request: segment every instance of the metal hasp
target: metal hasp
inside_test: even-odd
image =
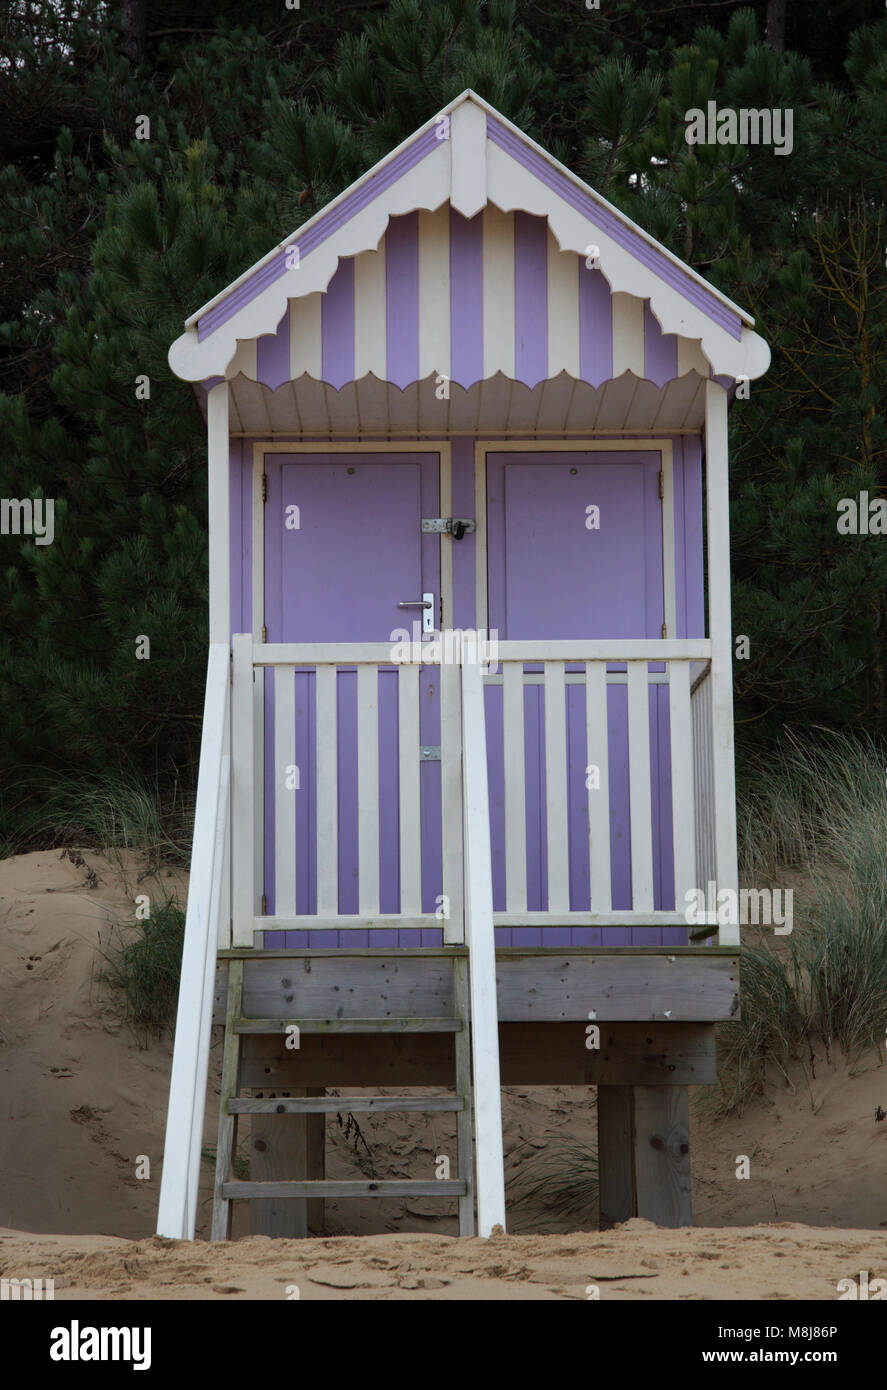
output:
[[[426,533],[432,533],[451,534],[456,540],[461,539],[464,535],[476,531],[476,520],[465,518],[424,518],[421,523],[421,532]]]

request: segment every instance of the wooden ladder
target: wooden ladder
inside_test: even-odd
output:
[[[454,1017],[434,1018],[258,1019],[244,1017],[242,1011],[244,961],[230,958],[229,963],[211,1240],[230,1239],[233,1200],[371,1197],[448,1196],[458,1200],[459,1236],[475,1234],[471,1089],[472,1063],[470,1045],[467,960],[454,958]],[[337,1114],[389,1112],[449,1112],[457,1115],[457,1176],[452,1179],[426,1180],[315,1180],[237,1181],[232,1171],[240,1115]],[[279,1034],[296,1024],[301,1033],[352,1034],[439,1032],[454,1034],[455,1071],[452,1095],[412,1096],[316,1096],[249,1098],[240,1096],[241,1037],[245,1034]]]

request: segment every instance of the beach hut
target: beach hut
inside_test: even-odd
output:
[[[687,908],[699,889],[710,907],[737,883],[733,756],[727,406],[770,361],[748,315],[469,90],[188,319],[169,356],[174,372],[193,385],[208,428],[210,647],[193,854],[158,1232],[190,1239],[194,1232],[211,1020],[226,1027],[212,1236],[228,1236],[233,1201],[251,1201],[251,1230],[293,1235],[317,1227],[326,1196],[433,1196],[458,1204],[460,1232],[488,1234],[505,1221],[500,1086],[565,1084],[597,1086],[602,1223],[639,1215],[673,1226],[691,1221],[687,1086],[715,1081],[714,1025],[738,1010],[738,926]],[[455,1114],[453,1163],[408,1179],[325,1180],[324,1116],[384,1109]],[[238,1123],[250,1122],[250,1179],[232,1171]]]

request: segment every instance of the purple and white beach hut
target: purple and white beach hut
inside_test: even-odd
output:
[[[738,927],[695,916],[688,903],[736,887],[726,409],[735,387],[764,373],[770,356],[750,317],[469,90],[190,318],[169,355],[175,373],[193,383],[208,424],[211,645],[190,896],[159,1227],[162,1234],[193,1236],[213,991],[226,1034],[213,1235],[229,1233],[232,1201],[251,1198],[252,1229],[290,1235],[316,1225],[325,1195],[423,1193],[457,1200],[461,1232],[504,1224],[500,1084],[596,1084],[602,1220],[641,1214],[671,1225],[691,1219],[685,1088],[715,1079],[713,1023],[736,1014]],[[451,1086],[421,1106],[456,1113],[455,1178],[338,1184],[323,1179],[323,1114],[350,1106],[326,1087]],[[247,1115],[258,1142],[248,1183],[230,1177],[236,1126]],[[416,1097],[386,1096],[385,1109],[419,1109]]]

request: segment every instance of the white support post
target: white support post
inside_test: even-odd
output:
[[[707,535],[709,633],[712,653],[711,662],[712,739],[715,834],[715,876],[718,892],[728,889],[738,892],[737,835],[736,830],[730,574],[727,394],[718,383],[706,382],[705,416],[705,472]],[[734,945],[739,943],[739,924],[726,924],[719,931],[720,945]]]
[[[208,504],[209,564],[209,639],[211,643],[229,642],[231,631],[230,576],[230,504],[228,382],[221,382],[211,389],[208,396]]]
[[[462,664],[463,769],[466,936],[468,940],[476,1153],[476,1184],[479,1236],[488,1237],[496,1225],[505,1229],[505,1191],[498,1032],[498,1011],[492,888],[490,831],[483,683],[478,657],[467,638],[463,643]]]
[[[253,920],[256,913],[254,840],[255,824],[254,810],[255,792],[253,665],[252,657],[253,645],[252,634],[236,634],[233,638],[233,676],[231,733],[232,803],[231,807],[232,845],[232,938],[234,947],[253,946]]]
[[[202,1135],[203,1130],[219,913],[223,895],[221,872],[226,834],[228,777],[227,722],[230,659],[227,643],[211,645],[208,665],[191,864],[158,1215],[157,1234],[173,1239],[194,1239]]]

